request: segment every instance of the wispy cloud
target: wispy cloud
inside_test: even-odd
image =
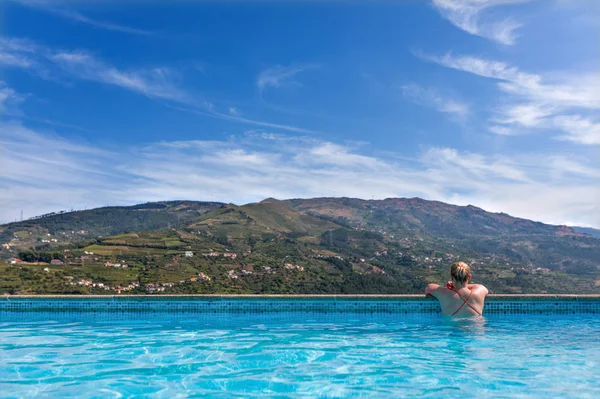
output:
[[[484,19],[483,17],[487,10],[497,7],[526,2],[531,0],[432,0],[433,5],[443,17],[459,28],[471,34],[490,39],[503,44],[510,45],[514,44],[517,38],[516,30],[523,25],[510,17],[499,20]]]
[[[451,53],[448,53],[442,57],[418,54],[423,58],[447,67],[481,76],[498,80],[498,86],[503,92],[520,96],[528,100],[546,102],[563,107],[578,107],[600,109],[600,75],[596,73],[588,74],[575,73],[563,77],[558,81],[548,83],[541,75],[524,72],[515,67],[505,63],[471,56],[456,56]]]
[[[552,120],[553,125],[566,133],[558,138],[564,140],[572,141],[583,144],[600,145],[600,123],[591,120],[577,115],[566,115],[554,117]]]
[[[0,65],[17,67],[24,68],[29,68],[31,65],[30,61],[25,57],[18,55],[6,52],[0,46]]]
[[[89,187],[97,184],[102,188],[104,200],[108,200],[110,188],[106,184],[114,179],[116,187],[123,183],[123,174],[110,173],[110,165],[113,153],[85,143],[77,144],[49,132],[39,132],[26,127],[19,122],[0,121],[0,169],[2,173],[0,179],[0,208],[4,208],[0,213],[0,219],[8,221],[17,209],[25,209],[29,217],[39,211],[44,212],[48,209],[68,209],[71,205],[76,206],[87,201],[99,203],[93,200],[97,192]],[[37,194],[44,196],[36,199]]]
[[[83,15],[76,11],[71,10],[55,9],[47,9],[53,13],[59,15],[72,20],[78,22],[90,25],[99,28],[107,30],[120,32],[138,35],[152,35],[153,33],[149,31],[131,27],[112,23],[108,22],[95,20]]]
[[[289,66],[283,66],[279,65],[263,70],[259,75],[256,82],[258,89],[262,91],[269,87],[273,87],[277,88],[282,87],[287,87],[302,86],[299,82],[293,79],[297,74],[310,69],[318,68],[318,65],[314,64],[305,64],[307,65]]]
[[[573,73],[557,76],[551,81],[538,74],[527,73],[505,63],[468,56],[457,56],[450,53],[440,57],[435,56],[417,55],[422,58],[453,69],[496,80],[498,89],[504,94],[503,102],[497,107],[496,115],[492,117],[490,131],[497,134],[510,135],[522,133],[534,129],[557,130],[562,132],[557,138],[583,144],[598,144],[599,138],[598,127],[600,123],[586,114],[597,111],[600,107],[600,75],[596,73]]]
[[[31,53],[35,52],[35,49],[32,43],[26,40],[6,38],[0,38],[0,66],[23,68],[30,68],[34,66],[34,62],[31,58]]]
[[[174,86],[169,76],[171,72],[168,68],[156,68],[145,70],[122,71],[99,60],[87,52],[60,52],[50,54],[49,59],[64,70],[70,76],[116,86],[151,97],[185,103],[193,103],[191,97],[182,90]]]
[[[559,154],[522,154],[518,156],[489,155],[462,151],[452,148],[429,148],[413,159],[363,153],[370,147],[345,145],[312,137],[289,136],[257,131],[222,141],[168,141],[110,150],[100,148],[94,143],[73,143],[50,132],[35,131],[16,122],[0,122],[0,146],[4,154],[0,157],[0,220],[11,220],[24,208],[26,216],[73,207],[80,208],[114,204],[128,204],[157,200],[189,198],[239,203],[253,202],[270,196],[280,198],[332,196],[334,189],[337,195],[364,198],[408,197],[413,196],[465,205],[470,203],[494,211],[503,211],[518,216],[555,223],[567,221],[600,226],[598,198],[600,187],[596,185],[600,170],[584,157],[574,160]]]
[[[10,87],[6,86],[5,82],[0,81],[0,115],[5,114],[11,108],[15,107],[17,103],[21,102],[24,99],[19,95]]]
[[[11,1],[30,7],[57,15],[70,20],[106,30],[138,35],[152,35],[152,32],[149,31],[109,22],[97,20],[86,16],[73,9],[66,8],[67,4],[60,5],[60,2],[56,1],[40,0],[11,0]]]
[[[464,119],[469,114],[469,105],[458,100],[443,96],[434,89],[430,88],[425,88],[415,84],[408,84],[400,87],[405,98],[410,101],[418,104],[436,109],[439,112],[445,113],[459,117],[460,119]]]
[[[201,99],[199,95],[190,93],[181,87],[178,81],[177,73],[169,68],[162,67],[121,69],[104,61],[91,53],[83,50],[70,51],[59,49],[52,49],[24,39],[0,38],[0,65],[6,60],[5,66],[26,69],[44,78],[50,77],[87,80],[118,87],[155,99],[164,101],[166,105],[179,110],[205,116],[233,121],[245,124],[300,133],[316,133],[309,129],[278,123],[257,120],[232,113],[230,109],[220,111],[209,101]],[[2,54],[8,56],[3,59]],[[14,62],[15,58],[20,62]]]

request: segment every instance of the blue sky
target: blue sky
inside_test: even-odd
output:
[[[556,224],[572,224],[600,227],[600,51],[596,39],[600,34],[600,2],[555,0],[311,1],[130,1],[7,0],[1,4],[0,73],[0,222],[52,211],[173,199],[214,200],[241,204],[269,197],[283,198],[329,196],[376,198],[417,196],[462,205],[471,204],[494,211]]]

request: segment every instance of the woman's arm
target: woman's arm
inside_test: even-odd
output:
[[[426,287],[425,292],[425,294],[428,296],[432,296],[437,298],[436,292],[437,293],[440,287],[439,285],[435,284],[430,284]]]

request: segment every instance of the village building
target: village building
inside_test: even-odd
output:
[[[233,270],[229,270],[228,275],[228,277],[234,279],[238,279],[238,277]]]
[[[211,279],[211,277],[207,275],[202,272],[201,271],[198,275],[199,278],[204,281],[210,281]]]
[[[215,257],[219,256],[219,253],[215,252],[211,252],[207,253],[204,253],[203,256],[210,257]]]

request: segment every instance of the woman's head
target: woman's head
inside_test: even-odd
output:
[[[454,280],[461,283],[465,283],[469,281],[471,277],[471,270],[469,266],[464,262],[456,262],[451,265],[450,274]]]

